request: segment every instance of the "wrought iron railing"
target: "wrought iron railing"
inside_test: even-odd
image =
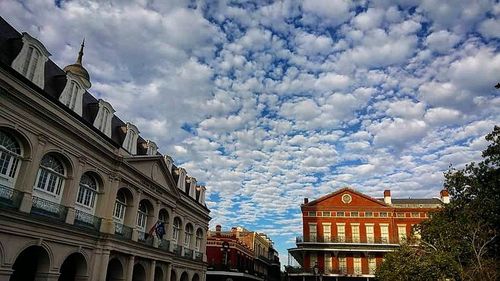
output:
[[[161,239],[159,243],[158,248],[168,251],[169,250],[170,242],[170,241],[165,239]]]
[[[195,251],[195,260],[200,261],[204,260],[203,259],[203,253],[198,251]]]
[[[182,248],[181,245],[175,244],[174,243],[172,250],[173,253],[178,256],[181,256],[181,252]]]
[[[101,224],[101,218],[95,217],[97,216],[92,215],[80,210],[75,210],[75,220],[74,224],[78,226],[80,226],[99,231]]]
[[[20,206],[22,199],[23,194],[19,191],[9,187],[0,184],[0,207],[4,208],[13,209],[18,209]]]
[[[386,237],[344,237],[340,236],[324,237],[316,237],[312,239],[308,237],[298,236],[296,239],[296,243],[308,242],[317,243],[349,243],[372,244],[399,244],[398,239],[390,239]]]
[[[268,264],[272,263],[271,262],[271,260],[267,257],[262,255],[258,255],[258,259],[259,259]]]
[[[37,215],[48,217],[61,221],[65,221],[67,213],[67,207],[51,201],[34,196],[33,196],[32,200],[33,204],[32,203],[31,213]]]
[[[138,241],[147,245],[153,245],[153,236],[151,236],[147,233],[142,231],[138,231]]]
[[[115,223],[115,235],[119,238],[127,240],[130,240],[132,237],[132,228],[129,227],[119,223]]]
[[[184,248],[184,250],[183,257],[192,259],[193,257],[193,250],[186,248]]]

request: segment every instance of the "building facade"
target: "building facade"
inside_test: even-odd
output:
[[[234,227],[229,231],[221,231],[221,226],[217,225],[215,231],[209,231],[207,243],[207,257],[209,265],[207,275],[207,280],[211,281],[222,280],[250,280],[280,280],[280,267],[279,256],[277,252],[273,247],[273,242],[264,234],[251,231],[241,227]]]
[[[384,198],[380,199],[373,198],[349,188],[344,188],[310,202],[305,198],[301,207],[303,222],[303,236],[297,237],[296,242],[297,247],[288,250],[290,255],[299,263],[299,267],[287,266],[287,274],[291,280],[315,280],[319,278],[323,280],[369,280],[375,277],[376,270],[381,264],[386,253],[394,250],[409,239],[413,233],[413,226],[420,223],[449,201],[448,193],[444,189],[441,193],[441,198],[417,199],[393,199],[389,190],[384,191]]]
[[[205,202],[205,187],[199,185],[183,168],[175,166],[170,156],[159,154],[156,143],[142,138],[137,127],[117,117],[111,104],[90,94],[91,81],[89,73],[83,66],[83,43],[75,63],[62,69],[49,59],[50,54],[40,42],[26,33],[19,33],[0,17],[0,281],[65,280],[201,281],[205,280],[207,267],[205,251],[206,238],[210,217]]]

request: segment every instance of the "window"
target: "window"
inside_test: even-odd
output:
[[[386,212],[380,212],[380,217],[388,217],[388,213]]]
[[[366,231],[367,243],[374,243],[374,228],[373,224],[370,225],[366,224]]]
[[[329,211],[325,211],[322,213],[323,217],[331,217],[331,212]]]
[[[337,237],[339,242],[345,242],[345,224],[337,224]]]
[[[138,212],[137,217],[137,227],[139,231],[144,232],[145,232],[146,225],[147,221],[148,209],[145,202],[143,201],[142,200],[139,204]]]
[[[316,212],[309,212],[307,213],[309,217],[315,217],[316,216]]]
[[[165,223],[163,224],[168,224],[169,222],[169,217],[168,213],[165,209],[161,209],[163,210],[160,210],[158,218],[159,221]]]
[[[325,253],[325,258],[324,256],[325,263],[325,267],[326,273],[330,273],[332,270],[332,255],[329,253]]]
[[[341,274],[343,274],[347,273],[347,260],[345,256],[341,255],[338,257],[339,265],[339,270]]]
[[[371,212],[365,212],[365,217],[373,217],[373,213]]]
[[[344,217],[345,215],[346,214],[342,211],[338,211],[336,214],[337,217]]]
[[[352,242],[357,243],[361,242],[360,241],[360,236],[359,225],[357,224],[353,224],[351,225],[352,237]]]
[[[351,217],[359,217],[359,212],[355,211],[357,212],[352,212],[350,213]]]
[[[87,172],[81,176],[79,186],[79,190],[77,198],[77,203],[82,205],[88,208],[93,212],[95,206],[95,202],[97,195],[98,188],[98,184],[94,177],[90,176]]]
[[[353,258],[354,275],[355,274],[359,275],[362,274],[361,257],[359,255],[355,255]]]
[[[411,215],[411,217],[416,217],[416,218],[420,217],[420,214],[417,212],[412,212]]]
[[[405,217],[405,213],[399,212],[397,212],[396,215],[396,217],[400,218]]]
[[[50,54],[40,42],[26,33],[23,33],[22,42],[23,40],[23,45],[21,50],[17,56],[12,62],[11,67],[20,73],[39,87],[43,89],[44,87],[44,72],[45,68],[44,66]]]
[[[388,225],[380,225],[381,237],[381,242],[384,243],[389,243],[389,232]]]
[[[13,179],[16,177],[19,160],[21,156],[21,150],[19,145],[17,141],[13,137],[6,133],[0,130],[0,183],[12,187],[13,185]]]
[[[180,241],[178,241],[181,228],[181,221],[177,216],[174,220],[173,227],[173,238],[176,244],[177,243]]]
[[[316,242],[317,240],[317,225],[314,223],[310,223],[309,226],[309,241],[312,242]]]
[[[203,238],[203,231],[200,229],[198,229],[196,233],[195,249],[196,251],[200,251],[201,247],[201,245]]]
[[[317,258],[316,253],[310,253],[310,266],[311,268],[315,266],[316,264],[317,266]]]
[[[369,274],[375,274],[376,270],[376,260],[375,256],[371,255],[368,258],[368,264],[369,270]]]
[[[45,155],[42,159],[38,173],[37,180],[35,185],[35,189],[38,190],[43,191],[51,195],[59,197],[61,195],[62,187],[65,177],[65,170],[63,164],[55,157],[51,155]]]
[[[120,223],[123,223],[126,207],[126,197],[123,191],[124,190],[119,190],[116,198],[114,207],[113,216],[114,220]]]
[[[137,141],[139,132],[136,126],[130,123],[127,123],[126,128],[126,135],[124,140],[123,141],[122,147],[130,153],[130,154],[135,155],[137,152]],[[183,177],[182,180],[186,180]]]
[[[194,232],[192,224],[188,223],[185,227],[184,245],[184,246],[189,248],[191,245],[191,240],[193,236],[193,232]]]
[[[330,242],[331,240],[331,224],[327,223],[329,224],[324,223],[323,226],[323,241],[326,242]]]
[[[398,232],[399,242],[401,243],[405,241],[406,241],[407,237],[406,232],[406,225],[398,225]]]
[[[102,132],[109,137],[111,136],[111,124],[114,111],[115,112],[112,106],[107,102],[101,99],[100,99],[98,103],[99,108],[98,111],[97,115],[94,121],[93,125]]]

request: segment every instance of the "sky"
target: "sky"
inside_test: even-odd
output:
[[[500,123],[500,91],[493,88],[500,80],[500,4],[493,1],[390,0],[349,2],[340,0],[274,1],[150,1],[144,0],[86,1],[40,0],[24,1],[2,0],[0,4],[0,15],[19,31],[25,31],[41,41],[61,68],[74,62],[83,36],[86,44],[83,62],[91,77],[92,87],[88,92],[111,103],[122,120],[136,124],[143,138],[153,140],[159,145],[161,153],[172,156],[175,162],[208,188],[207,204],[211,211],[210,228],[220,223],[225,231],[236,225],[267,233],[280,253],[282,264],[287,262],[287,248],[294,247],[295,237],[302,234],[300,207],[304,197],[314,199],[346,186],[379,198],[384,189],[391,189],[393,197],[437,197],[442,186],[444,173],[450,166],[461,167],[466,163],[479,160],[487,143],[483,137]]]

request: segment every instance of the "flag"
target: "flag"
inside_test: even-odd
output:
[[[157,235],[161,240],[162,238],[165,233],[165,231],[164,222],[158,221],[157,221],[152,227],[148,233],[148,236],[153,236],[153,233]]]

